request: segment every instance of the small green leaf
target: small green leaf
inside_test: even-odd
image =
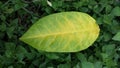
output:
[[[16,51],[16,56],[19,62],[22,62],[23,58],[24,59],[27,52],[25,48],[21,46],[17,46]]]
[[[7,34],[9,38],[12,38],[15,28],[15,26],[13,26],[8,28],[7,29]]]
[[[102,62],[98,61],[94,63],[94,68],[102,68]]]
[[[24,3],[20,0],[16,0],[11,2],[15,3],[14,8],[16,10],[18,10],[27,6],[29,5]]]
[[[107,24],[111,24],[113,19],[113,18],[112,14],[107,14],[109,15],[104,15],[103,18],[103,22]]]
[[[46,67],[49,68],[55,68],[53,67]]]
[[[98,17],[100,18],[97,18],[97,22],[100,26],[102,23],[102,17]]]
[[[5,44],[6,48],[5,55],[10,58],[10,57],[14,56],[15,44],[11,42],[6,42]]]
[[[58,68],[71,68],[71,65],[67,63],[65,64],[61,64],[56,67]]]
[[[110,45],[106,45],[102,47],[102,51],[107,54],[110,55],[115,51],[115,44],[108,44]]]
[[[92,45],[97,38],[99,34],[99,30],[100,30],[98,25],[97,25],[95,20],[87,14],[86,13],[78,12],[60,12],[62,13],[58,13],[47,16],[41,19],[30,28],[20,39],[21,40],[26,43],[39,50],[39,51],[54,52],[75,52],[83,50],[87,48]]]
[[[6,19],[5,15],[1,14],[3,15],[0,15],[0,19],[3,21],[7,20]]]
[[[34,58],[35,57],[35,53],[26,53],[27,58],[30,60]]]
[[[107,57],[108,59],[108,54],[104,53],[101,53],[102,59],[105,60],[106,60]]]
[[[108,25],[108,30],[113,34],[115,34],[120,31],[119,28],[120,30],[120,26],[118,21],[117,20],[113,20],[112,23],[112,25],[111,23],[109,27]]]
[[[107,5],[105,9],[106,13],[109,13],[111,11],[112,7],[111,5]]]
[[[13,66],[9,66],[8,68],[15,68]]]
[[[104,32],[103,35],[104,41],[108,41],[112,39],[112,35],[108,32]]]
[[[84,61],[88,61],[87,60],[84,54],[80,53],[78,53],[76,54],[78,59],[82,62]]]
[[[0,31],[3,31],[1,32],[6,31],[6,25],[7,24],[3,23],[1,24],[0,25]]]
[[[56,9],[60,7],[64,4],[61,4],[64,2],[60,1],[53,1],[51,2],[52,4],[51,8],[52,6],[54,10],[58,10]]]
[[[120,32],[118,32],[112,39],[116,41],[120,41]]]
[[[72,68],[81,68],[80,65],[80,63],[78,63]]]
[[[11,14],[14,10],[13,8],[9,8],[7,9],[6,9],[5,13],[7,13]]]
[[[115,9],[114,7],[111,13],[115,16],[120,16],[120,7],[116,6]]]
[[[82,68],[94,68],[94,67],[93,63],[85,61],[83,62],[82,63]]]
[[[40,62],[40,60],[38,59],[34,60],[33,60],[32,64],[36,65],[34,66],[39,66]]]
[[[46,56],[50,59],[59,59],[59,56],[55,54],[51,53],[47,53]]]

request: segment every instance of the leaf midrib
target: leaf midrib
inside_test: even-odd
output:
[[[76,31],[70,32],[72,31],[67,32],[63,32],[55,33],[48,34],[38,35],[31,36],[24,38],[21,39],[25,39],[36,38],[40,38],[41,37],[42,38],[50,36],[55,36],[68,34],[81,33],[82,32],[83,33],[87,31],[88,32],[92,32],[92,33],[96,32],[94,33],[98,32],[96,30],[92,30],[88,29],[89,30],[80,31]]]

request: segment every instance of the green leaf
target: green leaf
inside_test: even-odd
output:
[[[68,63],[64,64],[61,64],[56,67],[58,68],[71,68],[71,65]]]
[[[20,62],[24,63],[21,61],[26,57],[24,56],[28,53],[27,52],[25,48],[21,46],[17,46],[16,51],[16,57],[19,61]]]
[[[14,4],[14,9],[17,10],[22,9],[20,8],[26,7],[29,5],[24,3],[20,0],[14,0],[16,1],[12,1],[15,5]]]
[[[102,63],[98,61],[94,63],[94,68],[102,68]]]
[[[13,66],[9,66],[8,68],[15,68]]]
[[[6,19],[5,15],[3,13],[1,16],[0,14],[0,19],[3,21],[7,20]]]
[[[14,10],[13,8],[9,8],[7,9],[6,9],[5,13],[7,13],[11,14]]]
[[[106,53],[108,55],[112,55],[115,50],[115,44],[108,44],[110,45],[106,45],[102,47],[102,51]]]
[[[103,18],[103,22],[107,24],[111,24],[112,23],[113,17],[111,14],[107,14],[109,15],[104,15]]]
[[[80,63],[78,63],[72,68],[81,68],[80,65]]]
[[[115,34],[120,31],[120,26],[118,21],[117,20],[113,20],[113,21],[110,25],[109,27],[108,25],[108,30],[112,33],[110,34]]]
[[[84,61],[88,61],[87,60],[84,54],[80,53],[78,53],[76,54],[78,59],[82,62]]]
[[[99,34],[99,26],[97,25],[95,20],[87,14],[80,12],[60,12],[62,13],[58,13],[47,16],[41,19],[32,26],[20,39],[21,40],[26,43],[37,49],[37,50],[49,52],[75,52],[83,50],[87,48],[93,44],[93,43],[97,38]]]
[[[32,64],[34,64],[35,66],[39,66],[40,62],[40,60],[38,59],[34,60],[33,59]]]
[[[111,5],[107,5],[105,9],[106,13],[109,13],[111,11],[112,7]]]
[[[7,28],[6,32],[7,30],[7,33],[8,37],[11,38],[12,38],[15,28],[15,26],[14,26]]]
[[[2,31],[2,32],[6,30],[6,25],[7,24],[4,23],[0,24],[0,31]]]
[[[58,10],[56,9],[60,7],[64,4],[61,4],[64,2],[60,1],[52,1],[51,4],[52,4],[51,8],[52,6],[54,10]]]
[[[111,40],[112,36],[109,32],[104,32],[103,35],[104,41],[108,41]]]
[[[53,67],[46,67],[49,68],[55,68]]]
[[[50,59],[59,59],[59,56],[55,54],[51,53],[47,53],[46,56]]]
[[[111,13],[115,16],[120,16],[120,7],[116,6],[115,9],[114,7]]]
[[[6,42],[5,44],[6,52],[5,50],[5,55],[10,58],[11,57],[14,55],[15,45],[14,43],[10,42]]]
[[[82,62],[82,68],[94,68],[94,67],[93,63],[85,61],[86,62]]]
[[[116,41],[120,41],[120,32],[118,32],[112,39]]]

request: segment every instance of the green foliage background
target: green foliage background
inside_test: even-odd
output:
[[[0,68],[120,68],[120,1],[118,0],[49,0],[52,4],[52,6],[49,6],[46,1],[47,0],[0,0]],[[64,11],[75,11],[84,12],[89,14],[94,18],[95,18],[100,27],[101,30],[100,35],[96,42],[92,46],[85,50],[80,52],[74,53],[51,53],[39,52],[33,48],[20,41],[18,38],[24,34],[30,26],[38,20],[38,19],[47,15],[59,12],[63,12]]]

